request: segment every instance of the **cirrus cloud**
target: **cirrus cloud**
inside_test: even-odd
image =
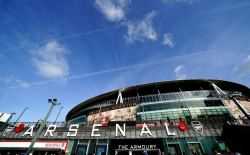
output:
[[[183,3],[192,4],[196,2],[199,2],[201,0],[162,0],[163,3]]]

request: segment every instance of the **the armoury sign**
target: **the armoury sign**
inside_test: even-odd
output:
[[[172,123],[165,122],[161,124],[161,128],[165,131],[168,136],[177,136],[176,129],[182,132],[188,131],[189,129],[187,124],[185,120],[181,119],[180,119],[178,123],[176,125],[170,124]],[[137,124],[136,126],[136,130],[138,130],[139,136],[153,136],[152,131],[154,127],[153,124],[148,124],[144,123],[142,124]],[[14,132],[21,134],[25,137],[30,136],[31,138],[34,134],[34,130],[35,126],[33,125],[25,128],[23,124],[19,124],[14,128]],[[126,123],[120,124],[122,123],[118,123],[108,129],[111,129],[113,133],[114,131],[116,137],[126,137],[127,130]],[[65,136],[69,137],[73,137],[77,136],[82,133],[84,129],[81,129],[79,124],[72,124],[66,129],[65,130],[66,134]],[[101,132],[107,128],[102,125],[103,124],[93,124],[91,128],[91,131],[89,136],[94,137],[101,137],[103,132]],[[48,127],[44,130],[43,135],[45,137],[52,137],[56,135],[57,130],[57,126],[54,124],[50,125],[48,125]],[[203,131],[203,127],[199,121],[192,121],[191,123],[191,127],[196,131],[200,133],[204,132]]]
[[[153,150],[157,149],[157,146],[155,145],[118,145],[118,148],[116,149],[121,150]]]

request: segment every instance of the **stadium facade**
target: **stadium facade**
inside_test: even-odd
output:
[[[38,135],[38,139],[35,145],[33,154],[46,154],[96,155],[208,155],[232,153],[237,151],[230,148],[225,141],[223,135],[225,123],[228,121],[238,124],[249,123],[250,101],[250,89],[243,85],[233,82],[218,80],[199,80],[186,80],[168,81],[139,85],[116,90],[91,98],[79,104],[68,112],[64,123],[48,123],[41,135]],[[38,130],[40,123],[14,123],[12,130],[8,131],[9,126],[4,130],[2,130],[0,140],[0,155],[10,154],[24,154],[29,146],[32,139]]]

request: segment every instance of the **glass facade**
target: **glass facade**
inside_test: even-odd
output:
[[[86,115],[82,115],[73,119],[68,123],[73,124],[79,124],[77,123],[82,124],[86,124],[87,119]]]
[[[170,110],[166,109],[161,110],[146,112],[138,112],[137,115],[137,120],[143,121],[150,120],[161,120],[174,119],[190,117],[194,119],[195,118],[197,119],[210,116],[227,116],[229,115],[228,111],[225,107],[221,106],[217,107],[213,107],[195,108],[191,108],[173,109]]]
[[[149,104],[140,105],[138,108],[138,112],[142,112],[153,111],[164,109],[177,109],[186,108],[191,107],[189,108],[202,107],[210,107],[223,106],[223,104],[221,100],[188,100],[190,101],[174,102],[166,102],[151,104],[153,103]]]
[[[230,115],[230,113],[224,105],[224,100],[217,96],[215,92],[210,90],[203,90],[199,91],[184,91],[149,95],[133,97],[125,97],[123,105],[127,105],[136,106],[136,123],[143,122],[152,122],[162,124],[162,121],[167,121],[177,127],[182,118],[187,124],[188,131],[183,132],[170,128],[172,131],[176,131],[178,136],[175,138],[166,138],[162,135],[165,138],[158,139],[166,146],[155,150],[146,150],[142,151],[138,150],[116,150],[114,155],[124,154],[129,155],[146,154],[150,155],[154,154],[159,155],[165,152],[170,155],[198,155],[213,154],[213,150],[219,146],[219,144],[214,136],[220,135],[223,123]],[[103,145],[96,144],[94,151],[88,151],[92,153],[95,152],[96,155],[112,154],[106,146],[115,145],[108,142]],[[102,106],[107,111],[114,109],[109,109],[110,103],[114,102],[112,99],[93,106],[93,108]],[[128,129],[127,135],[132,135],[137,133],[133,128],[130,132]],[[152,131],[153,135],[157,135],[159,136],[164,133],[158,133],[157,129]],[[134,136],[135,140],[131,139],[134,143],[138,137]],[[193,126],[199,129],[196,132],[193,128]],[[200,130],[200,126],[205,127]]]

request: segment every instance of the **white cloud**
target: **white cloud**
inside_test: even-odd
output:
[[[39,48],[32,51],[33,55],[32,61],[37,70],[40,75],[46,78],[50,79],[59,78],[63,78],[69,75],[69,66],[66,58],[65,55],[67,52],[67,50],[60,44],[56,41],[51,41]]]
[[[240,65],[236,66],[234,70],[239,73],[240,76],[245,76],[250,75],[250,55],[248,55],[242,62]]]
[[[12,80],[13,78],[9,76],[7,77],[0,77],[0,83],[9,84]]]
[[[126,25],[128,29],[127,34],[126,36],[125,36],[128,42],[140,41],[149,40],[153,41],[157,40],[157,33],[154,28],[153,25],[153,21],[152,23],[154,16],[155,18],[156,13],[153,11],[148,14],[147,14],[143,20],[134,22],[130,21],[127,22]]]
[[[127,0],[96,0],[95,2],[97,7],[108,20],[112,22],[115,22],[123,20],[125,17],[126,12],[125,12],[127,8],[129,1]]]
[[[0,77],[0,85],[1,83],[11,88],[16,87],[18,87],[27,88],[31,86],[31,83],[28,82],[23,80],[17,79],[13,76],[8,76],[4,77]]]
[[[184,66],[182,65],[178,65],[174,70],[175,75],[177,80],[182,80],[187,78],[187,76],[184,72],[183,69],[184,71]]]
[[[175,45],[173,38],[173,35],[170,33],[166,33],[163,35],[163,39],[162,44],[167,46],[171,48],[173,48]]]
[[[15,80],[16,85],[23,88],[27,88],[31,86],[31,84],[26,81],[20,80]]]
[[[167,3],[183,3],[192,4],[201,0],[162,0],[162,2]]]

